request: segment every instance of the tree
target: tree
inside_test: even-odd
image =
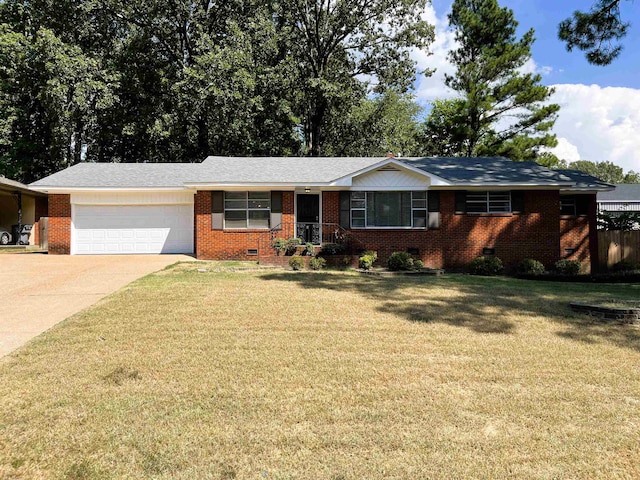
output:
[[[411,86],[415,75],[415,63],[410,57],[411,48],[427,48],[433,40],[433,27],[420,17],[428,0],[284,0],[278,4],[277,18],[296,78],[296,83],[299,87],[294,103],[302,125],[306,151],[315,157],[323,151],[323,131],[329,113],[343,102],[352,100],[361,87],[363,75],[375,81],[378,93],[391,87],[403,93]]]
[[[466,120],[465,112],[466,110],[466,102],[461,99],[457,98],[455,99],[435,100],[433,104],[430,112],[422,126],[421,137],[422,151],[422,155],[431,156],[441,156],[452,157],[464,155],[465,148],[466,128],[465,124]]]
[[[100,112],[111,107],[116,99],[113,93],[113,85],[117,78],[102,68],[100,62],[83,54],[79,47],[64,44],[51,30],[40,28],[32,35],[11,31],[7,25],[2,25],[0,32],[0,58],[7,67],[0,72],[0,111],[5,119],[0,124],[0,173],[28,182],[80,161],[90,138],[94,138]]]
[[[388,152],[405,156],[414,156],[419,154],[418,144],[419,130],[419,124],[417,118],[421,110],[411,95],[390,90],[370,98],[362,98],[358,104],[343,111],[335,109],[329,114],[324,134],[325,140],[323,147],[324,154],[332,156],[385,156]]]
[[[536,159],[544,147],[554,147],[557,143],[555,136],[551,132],[560,106],[546,103],[554,90],[541,84],[541,75],[523,72],[522,68],[531,57],[530,49],[534,39],[534,33],[531,29],[518,39],[516,35],[517,23],[510,9],[500,7],[496,0],[455,0],[448,20],[456,32],[456,38],[461,47],[449,53],[449,58],[456,68],[456,75],[446,75],[445,84],[463,96],[455,101],[439,105],[435,114],[440,115],[446,112],[448,118],[439,120],[431,118],[432,125],[427,121],[426,130],[435,133],[432,127],[439,122],[446,124],[445,133],[450,136],[444,143],[468,156],[504,155],[517,160]]]
[[[610,162],[605,161],[601,162],[595,162],[584,160],[581,160],[569,163],[568,168],[581,171],[582,172],[595,177],[607,183],[613,184],[630,183],[640,183],[640,174],[633,171],[630,171],[625,174],[622,168]]]
[[[622,50],[622,46],[617,42],[627,34],[629,24],[622,20],[620,12],[620,0],[596,0],[589,12],[575,11],[572,17],[564,20],[559,26],[559,38],[565,42],[567,50],[572,51],[575,47],[585,52],[589,63],[596,65],[608,65],[617,58]]]

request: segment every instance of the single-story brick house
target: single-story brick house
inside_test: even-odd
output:
[[[317,246],[348,235],[366,249],[376,250],[382,261],[394,251],[408,251],[431,267],[461,267],[481,254],[495,254],[508,265],[532,257],[548,265],[562,258],[578,259],[588,270],[597,255],[596,218],[596,193],[614,188],[592,177],[551,170],[532,162],[513,162],[504,158],[262,158],[210,157],[198,164],[127,164],[81,163],[31,184],[32,188],[49,194],[49,252],[56,254],[188,253],[202,259],[250,259],[273,254],[271,242],[274,237],[298,237]]]

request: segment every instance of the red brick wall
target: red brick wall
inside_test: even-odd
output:
[[[580,261],[583,265],[582,271],[588,273],[598,263],[597,234],[597,227],[596,223],[597,211],[596,195],[593,195],[589,204],[589,213],[587,217],[564,216],[560,216],[560,256],[567,259]],[[565,249],[572,249],[576,251],[572,254],[565,253]]]
[[[232,230],[211,230],[211,191],[198,191],[195,197],[195,249],[197,258],[201,259],[222,260],[257,260],[256,256],[247,255],[247,249],[258,249],[261,255],[272,255],[273,251],[270,246],[271,241],[269,231],[261,229],[251,230],[242,229]],[[294,192],[283,192],[283,204],[282,221],[283,231],[277,235],[288,239],[293,236],[294,220]]]
[[[49,251],[50,254],[70,254],[71,230],[71,212],[70,195],[64,194],[51,194],[49,198],[48,212],[49,218],[49,229],[48,233]]]
[[[559,193],[555,191],[535,191],[525,192],[525,214],[487,215],[455,214],[455,193],[451,191],[442,191],[440,201],[440,229],[420,230],[392,229],[352,230],[352,234],[368,249],[377,250],[380,262],[384,262],[393,251],[405,251],[409,248],[416,248],[420,251],[418,256],[428,267],[437,268],[466,266],[473,258],[482,255],[483,248],[494,248],[496,256],[500,257],[507,266],[514,265],[524,258],[535,258],[550,267],[560,256],[559,207]],[[337,223],[339,213],[338,206],[339,192],[325,192],[323,199],[324,222]]]

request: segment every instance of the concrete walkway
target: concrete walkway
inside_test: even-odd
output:
[[[177,261],[193,261],[192,257],[184,255],[148,255],[92,256],[49,255],[32,253],[0,254],[0,357],[4,356],[54,325],[140,277],[159,270]]]

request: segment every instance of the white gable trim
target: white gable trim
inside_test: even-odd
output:
[[[386,166],[393,166],[397,167],[401,170],[408,171],[420,176],[426,178],[431,186],[452,186],[453,184],[443,178],[433,174],[407,164],[401,161],[392,158],[388,158],[370,166],[336,179],[329,184],[332,186],[337,186],[352,187],[354,178],[379,169]]]

